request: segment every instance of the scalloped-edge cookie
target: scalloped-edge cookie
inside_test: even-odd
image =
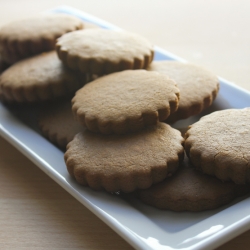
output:
[[[73,140],[74,136],[85,129],[76,121],[74,119],[71,107],[71,103],[68,99],[67,101],[62,101],[54,103],[50,103],[40,109],[38,120],[39,127],[43,135],[50,141],[61,148],[63,150],[65,150],[68,143]]]
[[[231,180],[238,184],[250,183],[250,108],[246,108],[244,109],[232,109],[217,111],[203,117],[197,122],[191,125],[185,135],[186,140],[185,143],[185,148],[188,156],[195,167],[207,174],[214,175],[218,178],[224,181]]]
[[[174,82],[164,75],[155,72],[151,72],[144,70],[127,70],[101,77],[91,82],[76,92],[75,96],[72,100],[72,108],[76,118],[80,122],[91,131],[106,134],[110,134],[114,133],[119,134],[125,133],[129,131],[137,131],[147,126],[156,124],[159,121],[166,120],[170,113],[174,112],[178,108],[179,91]]]
[[[5,25],[0,30],[0,52],[7,63],[12,64],[24,58],[47,51],[56,49],[55,48],[56,39],[62,35],[68,32],[81,29],[83,28],[83,24],[82,20],[76,17],[70,15],[59,13],[47,13],[24,19],[15,21]]]
[[[176,130],[164,123],[159,123],[155,126],[152,126],[137,133],[122,135],[105,135],[93,133],[87,130],[76,135],[72,141],[67,146],[67,150],[65,154],[65,160],[69,174],[76,179],[78,183],[96,190],[100,190],[104,189],[109,192],[115,192],[122,191],[127,193],[133,191],[138,188],[142,189],[150,187],[154,183],[158,183],[175,172],[178,167],[179,163],[183,158],[184,152],[182,144],[183,138],[178,130]]]
[[[211,72],[199,66],[189,63],[185,63],[174,61],[158,61],[153,63],[149,66],[148,70],[152,71],[156,71],[163,74],[167,75],[171,79],[175,81],[180,91],[180,100],[178,110],[174,113],[169,116],[166,122],[171,123],[181,119],[185,119],[191,116],[199,114],[203,110],[211,105],[216,97],[219,90],[219,81],[218,77]]]
[[[0,75],[0,87],[5,99],[10,102],[31,102],[51,100],[62,97],[72,95],[87,82],[87,76],[83,74],[79,74],[65,67],[58,58],[55,51],[44,53],[20,61],[11,66]]]
[[[227,204],[232,201],[232,200],[249,192],[249,185],[238,185],[230,181],[228,182],[223,182],[215,177],[204,174],[196,170],[189,162],[187,156],[175,174],[170,178],[168,178],[162,182],[152,186],[148,189],[135,191],[135,196],[143,202],[151,206],[161,209],[181,212],[182,211],[190,211],[195,212],[214,209]]]
[[[88,29],[84,30],[76,31],[64,35],[57,40],[56,49],[59,57],[69,68],[82,71],[83,73],[87,73],[101,75],[107,74],[128,69],[143,69],[147,68],[153,59],[154,51],[152,44],[146,39],[136,34],[123,31],[119,31],[99,29]]]

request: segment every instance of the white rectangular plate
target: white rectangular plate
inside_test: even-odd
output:
[[[250,198],[246,197],[242,199],[216,210],[197,213],[178,213],[167,211],[161,211],[142,204],[136,200],[123,198],[119,196],[109,194],[102,192],[96,192],[80,186],[68,175],[63,157],[63,152],[57,148],[45,139],[33,128],[24,123],[8,109],[0,103],[0,135],[12,144],[37,165],[41,169],[78,200],[118,233],[122,237],[136,249],[191,249],[212,249],[222,244],[249,229],[250,229]],[[250,106],[250,93],[220,78],[221,85],[220,92],[216,100],[212,106],[207,112],[223,109],[232,108],[242,108]],[[84,20],[98,25],[103,28],[120,30],[119,28],[92,16],[72,8],[63,6],[51,11],[66,13],[77,16]],[[161,49],[156,47],[155,60],[183,60]],[[182,128],[198,120],[200,115],[192,118],[178,122],[175,127]]]

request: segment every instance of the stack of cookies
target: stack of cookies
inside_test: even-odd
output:
[[[153,46],[145,39],[137,35],[126,32],[120,32],[108,30],[93,30],[71,32],[59,38],[56,46],[59,57],[66,66],[80,72],[100,76],[77,91],[72,101],[72,108],[75,119],[86,129],[77,134],[67,146],[67,150],[65,154],[65,160],[69,173],[81,184],[96,190],[104,189],[109,192],[132,192],[137,189],[144,189],[149,187],[153,184],[161,181],[174,173],[183,157],[183,139],[179,131],[160,121],[166,120],[169,115],[177,109],[179,100],[179,90],[174,82],[166,76],[157,72],[150,72],[145,70],[150,64],[153,59]]]
[[[211,115],[191,127],[187,132],[185,146],[187,154],[191,161],[184,155],[184,139],[179,131],[170,126],[174,122],[198,114],[213,103],[219,90],[219,80],[214,74],[196,65],[171,61],[153,62],[154,52],[152,44],[146,39],[136,34],[123,31],[105,30],[91,27],[87,29],[80,19],[62,14],[49,14],[7,25],[0,30],[0,53],[2,61],[11,67],[4,70],[0,77],[0,98],[8,103],[43,103],[39,118],[39,125],[44,136],[64,150],[66,147],[65,160],[69,174],[79,183],[95,190],[105,190],[112,193],[118,192],[131,193],[147,204],[163,209],[170,209],[176,211],[199,211],[216,208],[247,192],[249,187],[243,184],[250,182],[248,146],[241,138],[250,131],[245,118],[242,124],[243,128],[238,133],[231,123],[236,114],[248,118],[250,110],[238,111],[231,111],[227,114]],[[222,145],[236,139],[235,147]],[[233,130],[227,134],[228,125]],[[228,121],[221,127],[224,121],[225,115]],[[221,157],[231,155],[226,159]],[[213,126],[218,127],[214,132]]]

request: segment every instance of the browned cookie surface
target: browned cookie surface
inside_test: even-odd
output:
[[[190,126],[189,130],[186,133],[185,149],[191,161],[195,167],[210,175],[214,175],[218,178],[224,181],[231,180],[238,184],[250,183],[250,122],[249,124],[250,116],[250,108],[245,109],[229,109],[215,112],[203,117],[197,122]]]
[[[87,130],[76,135],[73,140],[67,146],[67,150],[65,154],[65,161],[69,172],[80,184],[91,187],[92,189],[99,190],[104,189],[109,192],[114,192],[118,191],[131,192],[138,188],[148,188],[154,183],[160,182],[169,175],[176,171],[179,164],[183,157],[183,146],[182,148],[183,139],[180,132],[163,123],[157,125],[143,130],[137,133],[122,135],[105,135],[93,133]]]
[[[228,203],[234,199],[249,192],[249,186],[245,185],[237,185],[232,182],[224,182],[214,177],[202,173],[194,169],[186,157],[178,170],[172,177],[167,179],[162,182],[152,186],[148,189],[136,191],[136,195],[142,202],[160,209],[166,209],[176,211],[202,211],[217,208]]]
[[[57,57],[55,51],[44,53],[25,59],[16,63],[3,72],[0,77],[0,87],[4,96],[8,101],[19,102],[30,102],[50,100],[72,94],[86,83],[86,75],[78,74],[71,70],[66,68]]]
[[[154,55],[153,47],[149,41],[139,35],[123,31],[118,31],[99,29],[85,29],[87,30],[76,31],[66,34],[59,38],[56,46],[59,57],[64,63],[64,64],[73,69],[83,71],[81,72],[101,75],[128,69],[138,69],[147,68],[153,59],[153,53]]]
[[[39,126],[44,136],[50,140],[53,143],[57,145],[64,150],[66,149],[66,145],[73,139],[76,134],[85,130],[78,122],[74,120],[71,107],[71,101],[60,101],[62,102],[52,103],[47,105],[41,109],[40,113],[38,118]]]
[[[100,132],[106,134],[116,133],[121,134],[130,131],[136,131],[141,129],[146,126],[155,124],[159,121],[163,121],[173,112],[177,109],[179,91],[174,82],[167,77],[156,72],[151,72],[144,70],[129,70],[115,73],[99,78],[80,89],[72,100],[72,108],[76,117],[85,127],[94,132]]]
[[[188,63],[184,63],[173,61],[157,61],[159,62],[154,62],[149,66],[148,70],[152,71],[156,71],[164,74],[170,77],[170,79],[174,80],[180,90],[180,101],[178,109],[175,113],[171,114],[167,120],[167,122],[174,122],[178,120],[187,118],[191,116],[200,113],[204,109],[211,105],[217,95],[219,88],[219,80],[217,76],[205,69],[196,65]]]
[[[43,14],[25,19],[16,21],[8,24],[4,26],[0,29],[0,52],[6,62],[11,64],[19,60],[32,55],[51,50],[55,49],[55,43],[56,39],[65,33],[83,28],[83,23],[79,18],[65,14],[52,13],[50,14]]]

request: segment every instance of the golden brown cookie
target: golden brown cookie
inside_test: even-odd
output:
[[[56,39],[65,33],[83,28],[83,23],[79,18],[65,14],[53,13],[48,14],[43,14],[33,17],[21,20],[16,21],[8,24],[4,26],[0,29],[0,52],[7,63],[11,64],[26,57],[37,54],[47,51],[55,49],[55,43]]]
[[[151,72],[144,70],[128,70],[101,77],[91,82],[80,89],[72,100],[72,108],[77,120],[90,130],[94,132],[100,132],[104,134],[109,134],[113,133],[120,134],[130,131],[137,131],[147,126],[155,124],[159,121],[163,121],[173,112],[177,109],[179,91],[174,82],[167,77],[156,72]]]
[[[154,183],[158,183],[176,171],[180,161],[183,159],[183,146],[182,148],[183,139],[179,131],[172,128],[168,125],[164,123],[158,123],[157,125],[143,130],[137,133],[122,135],[105,135],[93,133],[87,130],[76,135],[73,140],[67,146],[67,150],[65,154],[65,161],[70,175],[74,177],[78,183],[96,190],[104,189],[109,192],[115,192],[120,191],[127,192],[131,192],[138,188],[148,188]]]
[[[8,101],[17,102],[32,102],[50,100],[61,97],[74,94],[76,90],[83,86],[87,80],[85,75],[77,73],[65,67],[56,55],[55,51],[44,53],[39,55],[22,60],[13,65],[3,72],[0,77],[0,87],[4,96]]]
[[[62,102],[51,103],[42,108],[38,117],[38,121],[40,129],[43,135],[50,140],[50,141],[64,150],[66,149],[66,145],[73,139],[76,134],[85,130],[78,122],[74,120],[71,107],[71,101],[60,101]]]
[[[208,210],[217,208],[230,202],[234,199],[249,192],[249,185],[238,185],[232,182],[223,182],[212,176],[206,175],[194,169],[186,157],[176,173],[170,178],[168,178],[162,182],[152,186],[148,189],[135,191],[138,199],[147,204],[160,209],[164,209],[176,211],[192,211],[194,212]]]
[[[178,110],[172,114],[168,117],[167,122],[172,123],[176,121],[181,119],[185,119],[193,115],[199,114],[202,110],[210,106],[216,97],[219,90],[219,80],[217,76],[210,72],[205,69],[190,63],[183,63],[175,61],[158,61],[153,63],[149,66],[148,70],[152,71],[156,71],[164,74],[168,76],[175,81],[177,85],[180,90],[180,100]]]
[[[215,112],[203,117],[197,122],[190,126],[189,130],[186,133],[185,149],[191,161],[196,168],[202,170],[205,174],[214,175],[218,178],[224,181],[231,180],[238,184],[250,183],[250,108],[245,109],[229,109]]]
[[[66,34],[59,38],[56,47],[58,55],[65,65],[72,69],[82,71],[83,73],[87,73],[101,75],[128,69],[143,69],[147,68],[153,59],[154,52],[153,47],[149,41],[139,35],[123,31],[119,31],[99,29],[85,29],[87,30],[76,31]]]

